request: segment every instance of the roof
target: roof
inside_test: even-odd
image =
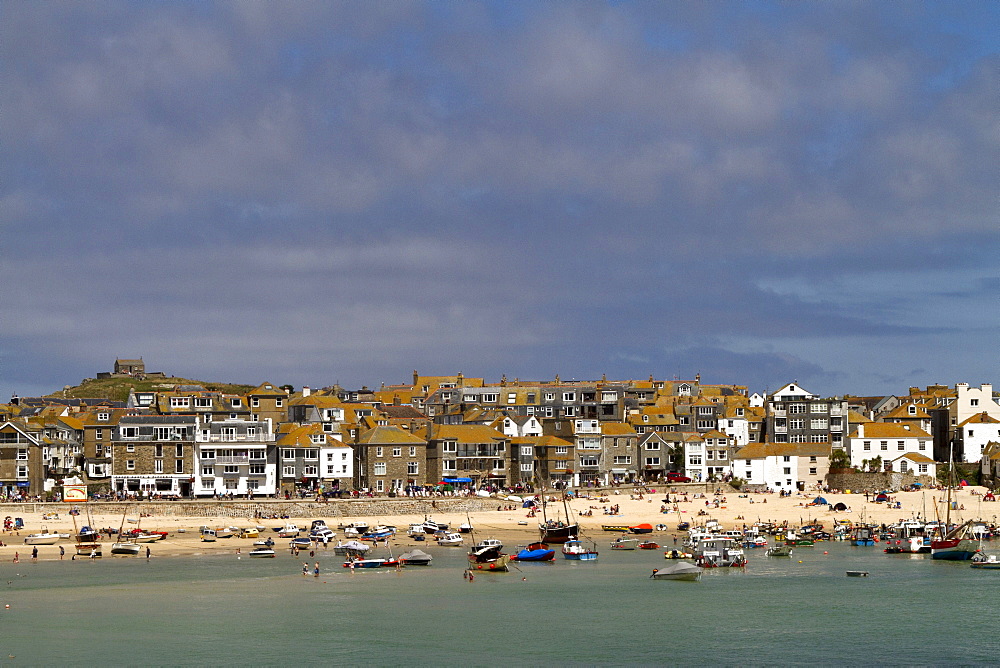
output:
[[[482,443],[494,440],[507,440],[506,436],[491,427],[484,425],[435,425],[432,431],[432,440],[439,440],[446,439],[469,443]]]
[[[984,411],[985,412],[977,413],[964,421],[958,426],[964,426],[968,424],[996,424],[1000,423],[1000,420],[994,418]]]
[[[919,463],[934,463],[934,460],[927,456],[919,453],[908,453],[896,458],[894,461],[901,459],[907,459]]]
[[[871,422],[864,424],[863,436],[858,436],[858,432],[856,429],[851,436],[853,438],[919,438],[928,439],[932,436],[916,426],[899,423],[889,422]]]
[[[426,445],[426,440],[415,435],[408,431],[395,426],[378,426],[360,435],[357,443],[366,444],[373,444]]]
[[[602,436],[615,436],[619,435],[624,436],[629,435],[635,437],[636,433],[632,426],[623,422],[613,421],[615,422],[600,422]]]
[[[830,443],[750,443],[739,450],[733,455],[733,459],[760,459],[777,456],[806,456],[829,457],[832,449]]]

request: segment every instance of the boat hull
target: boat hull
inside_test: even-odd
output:
[[[111,549],[111,553],[121,555],[134,556],[138,555],[140,550],[140,545],[133,543],[113,543]]]
[[[563,526],[548,526],[544,524],[539,525],[540,541],[552,544],[561,544],[573,539],[579,535],[579,527],[576,523]]]

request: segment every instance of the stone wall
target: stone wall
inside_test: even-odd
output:
[[[918,483],[928,486],[936,483],[930,476],[916,476],[910,472],[904,473],[889,472],[875,473],[862,473],[832,473],[827,476],[826,481],[827,487],[833,490],[849,490],[856,492],[890,490],[897,491],[904,487]]]
[[[91,514],[136,517],[140,514],[149,514],[156,517],[226,517],[251,519],[287,516],[291,518],[334,517],[373,517],[397,515],[432,516],[439,513],[461,513],[494,510],[500,505],[510,504],[500,499],[472,497],[437,497],[414,499],[393,499],[333,500],[323,504],[314,500],[302,501],[269,500],[257,501],[164,501],[142,502],[90,502]],[[20,513],[33,512],[66,514],[76,504],[64,503],[0,503],[0,513],[16,517]]]

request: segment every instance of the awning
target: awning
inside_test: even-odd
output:
[[[448,478],[446,477],[442,480],[447,483],[465,483],[472,482],[472,478],[467,477]]]
[[[619,468],[612,468],[610,473],[617,474],[624,474],[628,472],[627,469]]]

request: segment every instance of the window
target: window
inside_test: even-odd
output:
[[[126,451],[129,452],[135,452],[135,445],[131,443],[130,443],[126,445]]]
[[[419,462],[413,461],[407,463],[407,475],[417,475],[419,472]]]
[[[379,492],[383,492],[384,490],[384,481],[383,479],[379,479],[375,481],[375,491]]]
[[[558,455],[564,455],[568,454],[568,446],[557,446],[555,449],[555,454]]]
[[[728,458],[728,454],[726,450],[722,450],[717,452],[717,459],[722,460],[724,460]]]
[[[801,414],[806,413],[807,405],[799,403],[794,403],[789,405],[789,414]]]
[[[531,446],[521,446],[521,455],[526,456],[531,456],[533,453],[533,447]]]
[[[709,460],[713,460],[714,458],[714,451],[710,450],[706,450],[705,457],[706,461]]]
[[[444,442],[442,445],[442,452],[457,452],[457,442]]]
[[[863,444],[863,450],[868,451],[872,450],[871,449],[871,441],[864,441]]]
[[[235,465],[225,465],[223,470],[224,474],[229,474],[231,475],[239,473],[239,467]]]
[[[826,418],[819,418],[817,419],[812,419],[810,422],[810,429],[828,429],[828,422]]]
[[[304,458],[307,460],[319,460],[319,449],[315,448],[309,448],[304,451]]]
[[[516,402],[516,393],[508,393],[507,402],[509,404],[515,404]]]
[[[154,473],[163,473],[163,459],[158,459],[154,461]]]
[[[888,442],[886,441],[880,441],[880,448],[883,452],[888,450]]]
[[[897,449],[902,452],[905,448],[905,442],[901,440],[897,442]]]
[[[655,440],[651,440],[645,444],[645,450],[660,450],[660,442]]]
[[[924,474],[928,472],[928,465],[926,464],[918,464],[918,469],[919,473]]]
[[[204,450],[201,455],[202,459],[214,459],[216,455],[215,450]]]
[[[374,475],[385,475],[387,468],[385,462],[377,462],[374,464],[373,471]]]
[[[563,410],[565,417],[572,417],[576,415],[576,407],[572,406],[566,406]]]
[[[811,406],[811,413],[824,413],[828,412],[828,404],[824,403],[813,403]]]
[[[126,460],[126,470],[135,470],[135,460]]]
[[[632,456],[615,456],[613,462],[617,465],[631,465],[632,461]]]
[[[242,402],[240,398],[232,398],[231,401],[231,406],[234,408],[240,407],[242,406]]]
[[[97,419],[100,421],[106,421],[110,419],[110,414],[107,412],[99,412],[97,415]]]
[[[24,479],[28,477],[28,467],[24,465],[19,465],[16,470],[16,474],[17,478]]]
[[[283,405],[283,398],[276,398],[275,401],[275,406],[279,408],[284,406]]]
[[[700,466],[702,463],[702,459],[701,455],[689,455],[689,465],[694,466]]]
[[[660,457],[646,457],[644,460],[645,465],[650,467],[659,466],[661,461]]]
[[[402,448],[400,447],[394,447],[392,451],[392,456],[395,457],[401,457],[402,455]]]
[[[202,476],[214,476],[214,466],[203,466],[201,472]]]
[[[918,448],[921,452],[926,450],[926,441],[922,440],[918,442]]]
[[[682,425],[690,425],[690,417],[688,416],[680,416],[678,420],[679,424]]]
[[[282,477],[295,477],[295,466],[282,466]]]
[[[495,403],[498,401],[499,393],[484,393],[482,396],[482,402],[487,403]]]
[[[177,458],[178,457],[183,457],[183,447],[185,446],[177,444],[175,449]]]
[[[183,460],[179,459],[175,461],[175,473],[183,473],[184,471],[184,464]]]
[[[791,457],[789,456],[783,456],[783,462],[789,462],[791,461]]]
[[[583,467],[596,467],[599,465],[597,457],[582,457],[579,464]]]
[[[784,467],[783,469],[783,473],[786,475],[790,475],[791,473],[791,468],[789,467]]]
[[[812,434],[810,437],[810,442],[815,443],[819,443],[826,442],[827,438],[827,434]]]
[[[289,460],[295,459],[295,449],[282,449],[282,459]]]
[[[790,429],[798,429],[800,430],[804,428],[804,419],[791,419],[787,421]]]
[[[442,467],[444,471],[453,471],[457,470],[456,460],[442,460]]]
[[[713,424],[711,420],[697,420],[697,428],[702,429],[709,429],[713,427]]]
[[[305,466],[303,470],[303,475],[306,476],[315,477],[319,475],[319,466]]]
[[[379,446],[377,448],[376,446],[376,451],[375,456],[378,457],[383,457],[383,447]]]
[[[572,402],[576,400],[575,392],[564,392],[561,399],[565,402]]]
[[[970,406],[973,407],[977,407],[979,404],[979,400],[977,399],[970,399]]]
[[[190,399],[187,397],[171,397],[170,402],[170,408],[188,408],[190,405]]]
[[[16,457],[17,460],[28,461],[28,449],[18,449]]]

